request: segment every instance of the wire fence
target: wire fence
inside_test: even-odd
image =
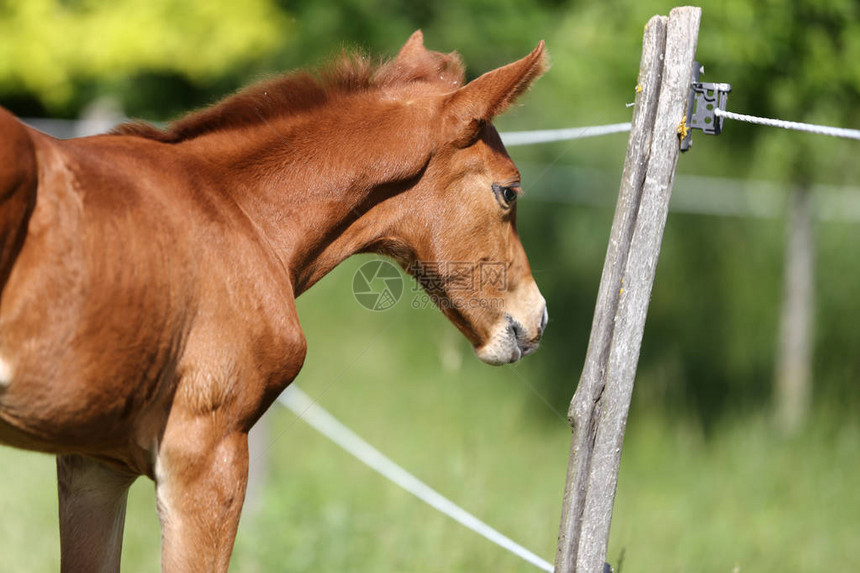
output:
[[[508,147],[544,143],[566,141],[629,132],[632,126],[630,122],[575,128],[509,132],[500,133],[503,143]]]
[[[723,110],[717,107],[713,111],[716,116],[739,121],[760,125],[804,132],[834,137],[860,140],[860,130],[805,123],[760,117],[732,112]]]
[[[294,384],[280,394],[279,402],[298,417],[337,445],[399,487],[412,494],[438,511],[446,515],[495,544],[505,549],[544,571],[553,572],[553,566],[549,563],[488,525],[442,495],[404,469],[367,442],[325,410]]]

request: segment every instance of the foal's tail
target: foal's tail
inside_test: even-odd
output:
[[[27,128],[8,111],[0,106],[0,293],[6,284],[13,265],[22,247],[26,236],[29,219],[35,205],[38,179],[38,167],[34,145]]]

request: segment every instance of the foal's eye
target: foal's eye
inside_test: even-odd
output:
[[[497,184],[493,184],[492,187],[497,198],[504,207],[511,207],[518,197],[518,192],[519,184],[515,184],[510,186],[502,186]]]

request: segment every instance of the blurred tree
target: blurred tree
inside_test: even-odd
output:
[[[340,49],[359,47],[371,53],[393,55],[413,30],[424,27],[430,47],[445,50],[458,48],[466,54],[471,72],[484,70],[527,53],[545,34],[558,7],[545,0],[442,0],[436,3],[417,3],[406,0],[249,0],[239,3],[226,0],[153,0],[145,3],[123,0],[107,3],[96,0],[30,0],[19,2],[0,0],[0,97],[5,105],[33,114],[73,116],[93,98],[109,94],[122,100],[131,115],[164,120],[179,112],[208,103],[263,75],[322,62]]]
[[[118,0],[103,2],[96,0],[28,0],[24,2],[0,1],[0,91],[33,94],[50,110],[62,109],[70,103],[84,104],[75,96],[85,82],[94,80],[114,84],[136,74],[154,71],[181,75],[197,82],[211,80],[242,63],[259,58],[273,50],[289,27],[289,22],[270,0],[246,0],[239,2],[224,0],[149,0],[145,2]]]

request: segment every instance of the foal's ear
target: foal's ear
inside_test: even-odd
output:
[[[522,59],[484,74],[451,94],[445,103],[445,113],[449,122],[453,120],[453,128],[459,132],[453,139],[466,143],[471,143],[466,139],[476,137],[482,126],[507,110],[512,103],[529,88],[533,81],[543,74],[548,67],[547,56],[542,40],[529,55]]]
[[[393,62],[393,66],[387,66],[387,72],[392,74],[394,83],[427,82],[437,84],[442,84],[448,89],[462,85],[464,80],[464,72],[461,60],[456,53],[445,54],[425,49],[422,32],[418,29],[406,42]],[[380,78],[381,82],[386,81]]]
[[[395,60],[396,64],[406,64],[427,51],[424,45],[424,39],[422,31],[419,29],[414,32],[400,50]]]

